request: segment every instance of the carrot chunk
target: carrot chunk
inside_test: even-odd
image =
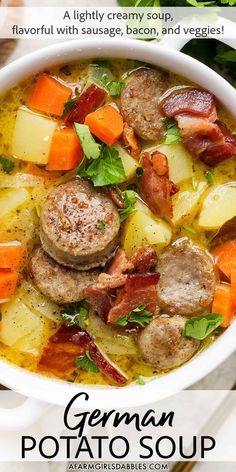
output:
[[[231,271],[231,295],[233,306],[236,307],[236,268],[233,268]]]
[[[221,325],[221,326],[225,328],[229,326],[236,310],[234,306],[233,305],[231,294],[231,286],[226,284],[221,283],[216,286],[216,287],[212,308],[212,312],[214,313],[218,313],[224,316],[224,320]]]
[[[19,274],[18,273],[18,272],[5,269],[0,269],[0,300],[6,300],[11,298],[14,293],[17,283]]]
[[[78,138],[74,129],[66,128],[56,131],[53,137],[49,156],[49,160],[46,169],[52,171],[58,170],[63,171],[74,169],[81,161],[83,157],[83,151]]]
[[[230,240],[226,242],[217,247],[213,252],[216,262],[216,264],[220,271],[229,279],[230,279],[232,269],[236,267],[236,240]]]
[[[19,270],[23,260],[23,252],[24,252],[22,247],[20,244],[12,243],[8,243],[4,244],[0,244],[0,269],[12,269]]]
[[[85,123],[89,128],[92,134],[93,134],[107,145],[112,145],[118,140],[122,133],[124,124],[121,114],[114,108],[110,104],[99,109],[94,112],[87,115],[85,119]]]
[[[63,114],[64,105],[66,101],[68,101],[72,93],[70,88],[62,84],[51,76],[43,75],[38,78],[32,93],[28,101],[28,106],[39,111],[59,116]]]

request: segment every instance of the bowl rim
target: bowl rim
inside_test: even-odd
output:
[[[173,394],[188,387],[202,378],[209,373],[235,351],[236,320],[212,345],[182,366],[162,376],[152,378],[143,386],[132,384],[122,388],[91,385],[74,384],[28,371],[0,358],[0,381],[8,387],[24,395],[53,404],[66,405],[72,396],[81,391],[89,393],[89,399],[85,406],[91,408],[102,407],[103,409],[133,407],[149,404]],[[82,59],[104,57],[117,58],[121,57],[140,60],[168,69],[191,80],[213,92],[221,103],[236,117],[236,90],[224,79],[211,69],[197,60],[182,53],[157,44],[128,39],[114,39],[110,40],[98,39],[74,40],[51,45],[24,56],[7,65],[0,70],[0,93],[7,90],[24,79],[48,67]]]

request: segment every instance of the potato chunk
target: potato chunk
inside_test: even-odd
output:
[[[116,144],[112,147],[115,147],[119,153],[125,172],[127,181],[133,178],[135,176],[136,170],[139,165],[138,161],[133,158],[123,147],[118,144]]]
[[[34,162],[34,163],[44,165],[48,163],[48,158],[53,134],[56,128],[57,123],[51,119],[44,117],[25,108],[19,108],[17,114],[12,144],[12,153],[14,157],[25,161]]]
[[[200,228],[207,230],[212,230],[217,229],[223,225],[227,221],[236,215],[236,182],[220,185],[211,190],[205,199],[203,203],[202,209],[199,218],[199,224]]]
[[[207,186],[208,185],[204,182],[199,183],[196,191],[192,190],[188,190],[180,191],[172,198],[173,204],[173,216],[172,221],[175,226],[179,226],[183,224],[187,220],[194,217],[197,213],[200,207],[201,201],[202,196]]]
[[[172,237],[172,233],[169,225],[162,220],[152,216],[151,212],[146,213],[139,210],[132,214],[126,223],[123,234],[123,246],[127,256],[131,257],[136,249],[143,244],[147,244],[153,246],[155,250],[159,251],[159,250],[168,245]]]
[[[183,145],[178,143],[179,144],[167,145],[162,145],[158,147],[158,151],[166,155],[168,160],[169,170],[169,177],[175,184],[179,184],[183,181],[191,178],[193,174],[193,161],[190,153],[185,149]]]
[[[0,193],[0,218],[4,218],[7,214],[12,212],[25,203],[30,199],[30,195],[28,191],[23,188],[13,189],[2,190]]]
[[[18,296],[16,297],[6,304],[2,305],[1,310],[2,316],[0,336],[1,342],[13,348],[22,352],[28,352],[34,355],[37,355],[41,346],[43,346],[46,338],[45,333],[46,335],[47,329],[53,324],[47,318],[37,315],[26,306]]]

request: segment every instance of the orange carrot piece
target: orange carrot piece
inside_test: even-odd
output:
[[[151,154],[151,159],[153,167],[158,176],[168,175],[168,162],[167,158],[163,153],[156,151]]]
[[[217,247],[213,252],[216,262],[216,264],[220,271],[229,279],[230,279],[231,272],[232,268],[236,267],[236,240],[230,240],[226,242]]]
[[[46,181],[55,179],[59,177],[60,177],[61,174],[58,172],[49,172],[41,168],[34,164],[29,163],[23,168],[22,172],[25,173],[33,175],[37,177],[41,177],[42,178]]]
[[[70,88],[64,85],[57,80],[50,76],[43,75],[38,78],[32,93],[28,101],[28,106],[39,111],[59,116],[63,115],[64,105],[67,102],[71,96],[72,92]]]
[[[83,151],[80,142],[74,129],[69,128],[65,128],[55,132],[53,136],[52,141],[49,157],[49,160],[46,169],[51,171],[56,170],[65,171],[73,169],[80,163],[83,157]]]
[[[233,268],[231,271],[231,296],[232,302],[234,307],[236,307],[236,268]]]
[[[18,272],[5,269],[0,269],[0,301],[9,299],[13,296],[18,280],[19,275]]]
[[[225,317],[223,322],[222,322],[221,326],[225,328],[229,326],[236,310],[234,306],[233,305],[231,295],[231,286],[226,284],[221,283],[216,286],[216,287],[212,308],[212,312],[214,313],[218,313]]]
[[[94,112],[87,115],[85,119],[85,123],[89,128],[92,134],[93,134],[107,145],[112,145],[118,140],[122,133],[124,124],[123,119],[120,113],[111,105],[107,105],[99,109]]]
[[[12,269],[19,270],[22,264],[23,260],[23,254],[24,252],[22,246],[19,244],[9,243],[5,243],[7,244],[0,244],[0,268],[3,269]]]

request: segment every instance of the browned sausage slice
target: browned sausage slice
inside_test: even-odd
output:
[[[33,281],[40,291],[47,297],[59,304],[64,304],[77,302],[84,298],[83,291],[91,285],[96,283],[100,271],[79,271],[67,268],[60,265],[48,256],[41,247],[37,247],[32,254],[29,271]]]
[[[118,212],[116,207],[107,194],[101,190],[95,189],[88,181],[78,178],[57,187],[49,194],[44,204],[41,217],[41,225],[40,236],[43,249],[54,259],[60,264],[79,270],[87,269],[104,265],[112,256],[117,244],[117,239],[120,226],[120,221]]]
[[[199,248],[193,245],[187,240],[179,240],[166,250],[159,256],[157,269],[160,274],[160,279],[157,288],[159,307],[169,313],[188,316],[201,314],[210,310],[214,295],[216,280],[216,275],[213,261],[207,253]]]
[[[152,69],[143,68],[132,73],[121,93],[121,112],[125,120],[135,131],[139,137],[147,141],[154,141],[163,139],[165,129],[163,121],[163,116],[159,104],[160,97],[168,87],[168,74],[164,72]]]
[[[139,345],[143,359],[157,369],[171,369],[180,365],[188,361],[196,352],[199,346],[199,341],[191,338],[187,338],[182,336],[183,329],[185,324],[186,318],[180,316],[166,317],[166,316],[155,318],[147,327],[143,329],[139,337]]]

